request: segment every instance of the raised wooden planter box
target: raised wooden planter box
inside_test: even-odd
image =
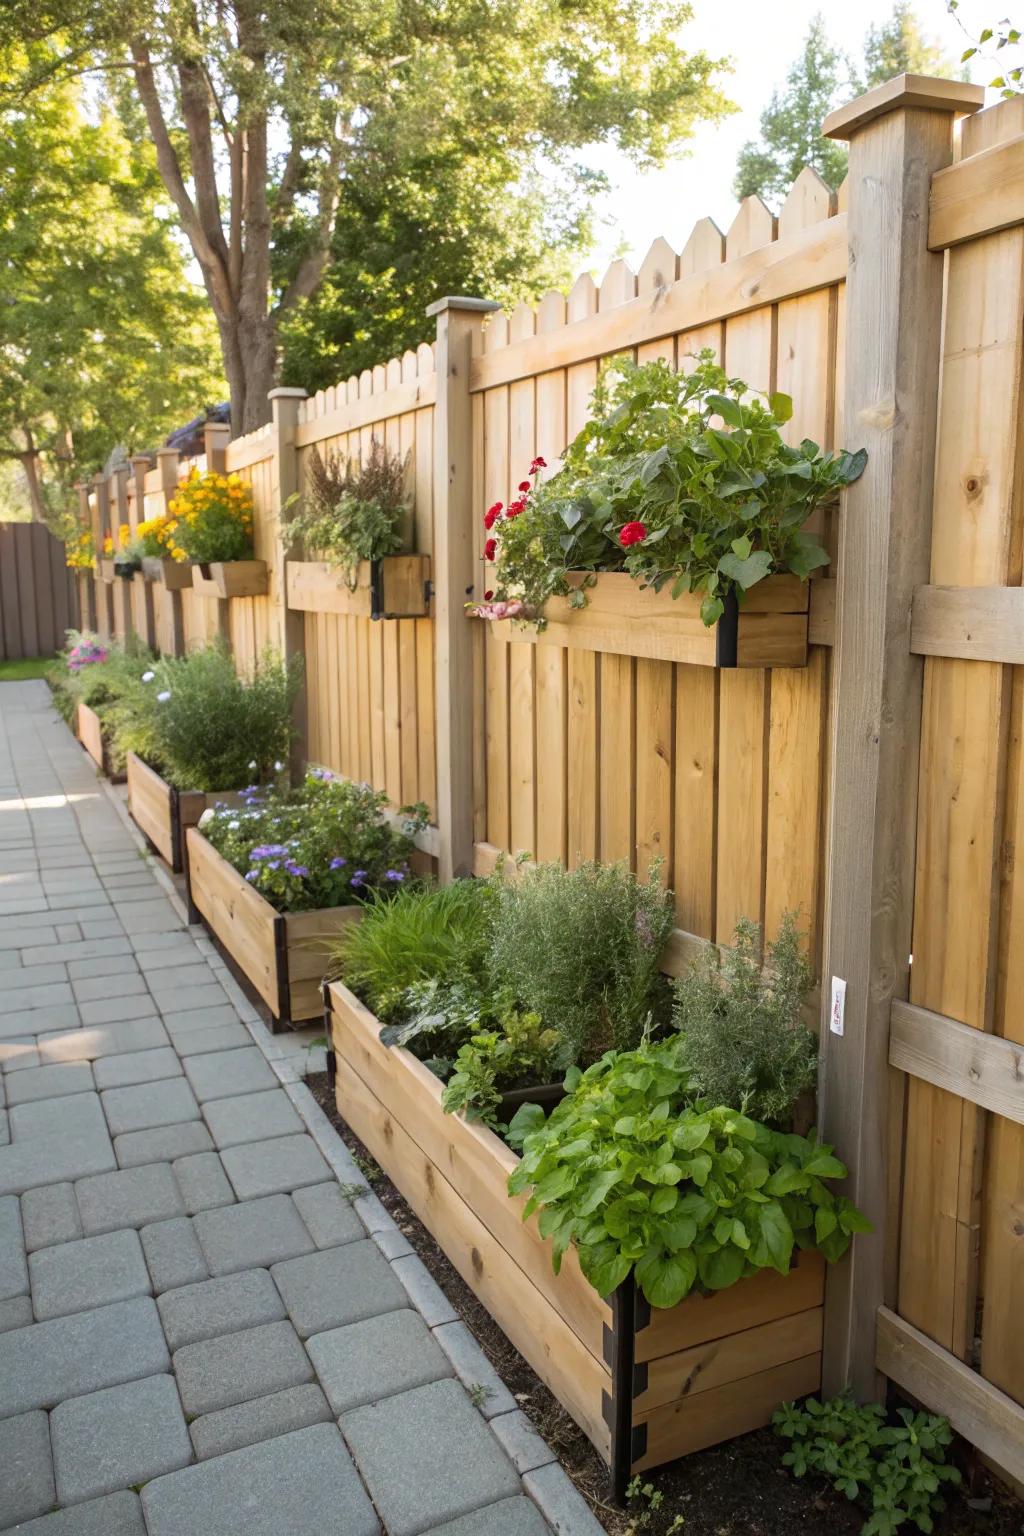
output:
[[[584,1430],[608,1465],[619,1497],[631,1475],[765,1425],[778,1404],[820,1388],[824,1262],[818,1254],[803,1254],[787,1277],[768,1270],[712,1297],[690,1297],[672,1310],[651,1309],[629,1279],[607,1303],[587,1283],[570,1248],[556,1277],[551,1268],[551,1244],[540,1238],[535,1220],[521,1221],[526,1196],[508,1197],[506,1185],[517,1156],[488,1129],[442,1112],[440,1081],[409,1052],[380,1044],[378,1021],[342,983],[328,985],[327,1017],[338,1111],[368,1148],[511,1341]]]
[[[189,563],[176,561],[168,557],[143,557],[142,564],[143,575],[149,580],[156,582],[169,591],[178,591],[191,588],[193,584],[193,567]]]
[[[192,564],[192,586],[202,597],[224,599],[266,595],[268,591],[268,574],[266,562],[261,560],[244,560],[228,562],[212,562],[208,564]]]
[[[288,561],[286,566],[287,606],[294,611],[352,615],[373,619],[415,618],[429,615],[430,557],[425,555],[394,555],[372,562],[360,562],[357,568],[355,586],[351,586],[345,574],[324,562]]]
[[[186,831],[186,859],[190,900],[225,953],[249,981],[269,1009],[274,1030],[322,1016],[321,986],[326,966],[324,942],[335,939],[348,923],[359,920],[362,908],[357,905],[286,914],[278,913],[212,846],[194,826]]]
[[[625,572],[598,573],[593,585],[586,587],[587,604],[574,609],[567,598],[552,598],[546,609],[548,624],[542,632],[512,621],[496,621],[495,630],[508,641],[528,642],[713,667],[801,667],[807,664],[810,584],[788,574],[766,578],[751,589],[742,607],[730,604],[720,622],[709,630],[700,619],[700,598],[690,593],[673,600],[668,586],[659,592],[642,587]],[[587,581],[587,573],[574,573],[571,578],[580,587]]]
[[[179,791],[133,752],[126,755],[128,806],[130,815],[150,843],[175,873],[181,873],[186,867],[186,833],[189,827],[196,826],[204,811],[219,801],[230,804],[238,803],[238,792],[223,792]]]
[[[110,755],[103,734],[100,718],[95,711],[83,703],[77,705],[76,724],[76,734],[80,743],[105,776],[115,783],[124,782],[125,776],[123,772],[114,772],[111,766]]]

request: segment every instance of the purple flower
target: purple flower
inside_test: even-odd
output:
[[[294,876],[299,877],[308,877],[309,871],[306,866],[297,864],[292,860],[288,860],[286,864],[287,871]]]
[[[343,867],[347,865],[347,859],[342,856],[337,856],[331,859],[329,867],[332,871]]]
[[[265,868],[272,871],[275,871],[280,868],[280,860],[274,859],[266,864]]]
[[[266,859],[275,856],[282,855],[287,851],[283,845],[260,845],[251,849],[250,856],[250,861],[256,861]]]
[[[249,883],[256,881],[260,873],[258,869],[251,869],[245,874],[245,878]]]
[[[404,872],[390,868],[385,874],[385,880],[393,882],[402,882],[405,877]]]
[[[367,871],[363,870],[357,870],[350,879],[350,885],[354,887],[360,887],[364,885],[366,877]]]

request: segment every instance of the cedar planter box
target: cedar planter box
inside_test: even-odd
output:
[[[143,557],[142,564],[143,573],[147,580],[161,584],[167,591],[178,591],[191,588],[193,581],[192,567],[189,563],[176,561],[169,557]]]
[[[186,867],[186,833],[189,827],[196,826],[203,812],[218,801],[230,804],[239,802],[238,792],[222,792],[180,791],[163,779],[161,775],[134,753],[128,752],[126,759],[128,802],[129,813],[148,841],[175,873],[181,873]]]
[[[111,766],[109,750],[103,735],[102,725],[98,714],[86,704],[80,702],[77,707],[76,722],[76,734],[82,746],[107,778],[116,783],[124,782],[125,776],[123,772],[114,772]]]
[[[429,615],[430,557],[425,555],[397,555],[358,563],[354,588],[345,573],[324,562],[288,561],[286,567],[287,606],[294,611],[352,615],[373,619],[416,618]]]
[[[625,572],[598,573],[594,584],[586,588],[587,604],[574,609],[567,598],[554,598],[546,605],[547,627],[541,632],[512,621],[498,621],[495,628],[506,639],[714,667],[801,667],[807,664],[810,586],[791,575],[769,577],[752,587],[742,607],[731,602],[716,626],[707,629],[700,617],[700,598],[690,593],[673,600],[668,585],[659,592],[641,586]],[[570,579],[581,587],[587,579],[586,573],[574,573]]]
[[[261,560],[242,560],[229,562],[193,563],[192,568],[192,586],[202,597],[224,599],[266,595],[268,591],[268,574],[266,562]]]
[[[97,563],[97,567],[100,578],[104,583],[110,584],[114,582],[116,574],[114,557],[100,557]]]
[[[573,1249],[566,1253],[558,1276],[551,1269],[551,1245],[539,1236],[535,1219],[522,1223],[526,1195],[509,1198],[506,1185],[518,1157],[489,1129],[442,1112],[442,1083],[405,1049],[381,1045],[377,1019],[340,982],[326,988],[328,1033],[333,1048],[337,1110],[372,1153],[503,1331],[586,1433],[610,1468],[618,1497],[633,1474],[763,1426],[780,1403],[820,1388],[824,1261],[817,1253],[802,1254],[787,1277],[768,1270],[712,1297],[691,1296],[672,1310],[651,1309],[629,1279],[607,1303],[584,1279]]]
[[[254,988],[269,1010],[274,1031],[322,1016],[321,983],[327,966],[324,943],[337,937],[346,924],[359,920],[361,909],[358,905],[284,914],[278,913],[213,847],[194,826],[186,831],[186,862],[189,899],[226,955]]]

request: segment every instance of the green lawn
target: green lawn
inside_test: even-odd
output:
[[[18,681],[44,678],[55,657],[34,658],[0,661],[0,682]]]

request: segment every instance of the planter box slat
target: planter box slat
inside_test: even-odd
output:
[[[700,598],[690,593],[673,600],[668,586],[659,592],[642,587],[625,572],[604,572],[587,589],[587,605],[574,609],[567,598],[553,598],[546,607],[547,627],[542,631],[507,620],[494,622],[495,633],[505,640],[710,666],[718,665],[718,629],[705,627],[700,616]],[[782,575],[768,578],[751,588],[738,614],[737,665],[741,667],[806,666],[807,658],[810,587],[794,576]],[[573,575],[577,585],[583,585],[583,574]]]
[[[186,833],[188,828],[196,826],[205,810],[219,801],[230,805],[240,803],[240,792],[233,791],[207,792],[192,790],[178,791],[155,770],[134,753],[129,752],[126,757],[129,813],[137,825],[175,874],[183,871],[186,864]]]
[[[556,1277],[550,1266],[550,1244],[540,1238],[535,1219],[521,1222],[525,1196],[509,1199],[506,1183],[517,1156],[487,1128],[442,1113],[442,1083],[408,1051],[381,1045],[378,1020],[341,983],[329,986],[329,1029],[334,1055],[337,1110],[362,1140],[509,1338],[585,1431],[611,1468],[619,1494],[631,1474],[764,1425],[780,1402],[819,1388],[824,1286],[823,1259],[816,1253],[801,1254],[791,1273],[763,1272],[711,1297],[690,1297],[672,1310],[651,1309],[626,1281],[624,1305],[609,1306],[587,1283],[570,1248]]]
[[[148,580],[157,582],[162,585],[169,591],[179,591],[191,588],[193,581],[193,569],[190,563],[176,561],[169,557],[143,557],[142,564],[143,574]]]
[[[252,559],[226,562],[211,562],[206,565],[192,564],[192,587],[201,597],[224,600],[234,598],[266,595],[268,591],[268,571],[266,561]]]
[[[286,565],[287,607],[294,611],[340,614],[366,618],[425,617],[430,613],[427,589],[431,567],[430,557],[426,555],[387,556],[378,562],[363,561],[358,564],[355,588],[351,587],[345,574],[323,561],[288,561]],[[379,579],[376,604],[374,589],[374,566],[379,566]]]
[[[215,938],[255,989],[277,1025],[303,1021],[322,1016],[321,981],[326,968],[324,941],[336,937],[346,924],[360,919],[361,907],[351,906],[281,915],[213,847],[195,826],[186,832],[186,858],[190,899]]]
[[[75,732],[82,746],[107,778],[116,783],[124,781],[124,773],[114,773],[111,767],[109,752],[104,738],[100,717],[92,708],[80,702],[77,707]]]

